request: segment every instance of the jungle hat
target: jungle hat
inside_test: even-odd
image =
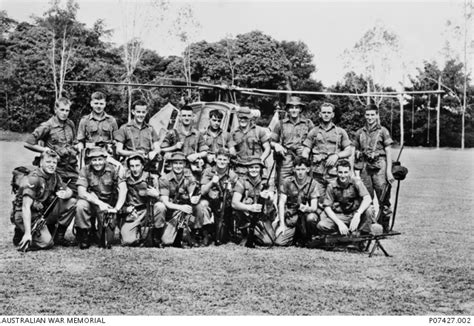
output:
[[[129,166],[129,162],[133,159],[139,159],[143,165],[144,164],[145,164],[146,159],[145,158],[142,154],[137,153],[135,154],[134,154],[130,156],[126,159],[126,163],[128,167]]]
[[[245,117],[249,119],[252,118],[252,112],[249,107],[242,107],[238,110],[237,114],[238,118]]]
[[[298,105],[303,107],[306,105],[301,101],[300,97],[295,96],[291,96],[289,100],[287,101],[286,106],[291,105]]]
[[[90,148],[87,156],[88,158],[99,157],[104,157],[104,158],[108,156],[108,155],[105,149],[100,147],[93,147],[91,148]]]
[[[186,161],[186,157],[183,152],[173,152],[171,158],[170,158],[167,160],[171,162],[176,161]]]
[[[258,164],[259,165],[263,168],[265,167],[265,166],[261,160],[259,156],[251,156],[244,159],[240,162],[241,165],[246,166],[250,166]]]

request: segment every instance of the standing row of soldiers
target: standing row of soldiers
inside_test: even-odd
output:
[[[177,246],[219,244],[231,240],[239,242],[246,237],[246,246],[253,247],[254,243],[287,245],[294,243],[305,245],[315,234],[337,232],[344,235],[354,232],[371,232],[371,224],[379,222],[387,232],[390,216],[389,200],[383,199],[381,221],[375,221],[371,203],[375,193],[380,201],[384,187],[393,181],[391,170],[391,138],[386,128],[380,126],[377,107],[368,106],[365,113],[366,125],[358,130],[352,143],[346,131],[333,123],[335,107],[329,103],[321,105],[320,122],[317,126],[300,116],[305,106],[298,97],[291,97],[286,106],[288,116],[277,123],[271,133],[254,123],[250,109],[242,108],[237,112],[239,127],[230,134],[221,129],[223,113],[218,110],[210,111],[208,129],[202,132],[194,128],[192,107],[181,107],[178,128],[168,131],[160,145],[157,133],[145,120],[148,110],[146,102],[136,101],[132,107],[133,120],[118,128],[115,118],[105,113],[106,99],[104,93],[96,92],[91,97],[92,112],[81,119],[76,133],[75,124],[68,118],[71,102],[63,97],[55,102],[55,116],[40,125],[27,139],[25,147],[40,154],[38,166],[18,182],[18,190],[13,204],[12,221],[15,225],[14,243],[22,248],[50,248],[54,244],[66,246],[72,244],[65,239],[66,230],[73,220],[76,238],[81,249],[88,248],[105,222],[113,230],[118,222],[122,245],[140,245],[144,240],[144,228],[148,227],[153,246],[173,245]],[[158,177],[155,160],[158,156],[164,158],[167,173]],[[273,148],[276,167],[265,173],[265,163]],[[171,224],[178,232],[171,243],[167,235]],[[275,169],[276,173],[274,191],[268,178]],[[38,229],[36,222],[44,218],[45,227]]]

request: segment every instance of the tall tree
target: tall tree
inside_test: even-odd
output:
[[[365,91],[368,93],[375,92],[380,92],[382,88],[387,86],[387,79],[395,64],[400,65],[399,59],[400,57],[400,43],[398,35],[386,28],[381,23],[377,23],[375,26],[368,30],[356,44],[350,49],[344,50],[345,67],[349,70],[361,75],[364,78],[366,89],[355,89],[361,93]],[[374,95],[365,97],[366,104],[372,102],[379,106],[383,99],[383,96]],[[364,100],[360,98],[362,104]]]

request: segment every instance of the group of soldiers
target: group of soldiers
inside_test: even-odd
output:
[[[105,112],[106,98],[100,91],[91,95],[91,113],[81,118],[77,131],[74,123],[68,118],[71,102],[66,98],[59,98],[55,103],[55,115],[35,129],[24,144],[27,149],[40,153],[35,168],[23,171],[25,175],[11,181],[17,187],[11,218],[15,226],[13,243],[21,249],[47,249],[55,245],[68,246],[77,244],[82,250],[107,239],[107,229],[111,232],[109,244],[114,242],[114,230],[119,230],[121,244],[127,246],[174,246],[181,247],[217,245],[232,241],[250,247],[257,245],[305,245],[315,236],[322,234],[370,234],[379,227],[388,232],[390,213],[389,196],[382,195],[393,181],[391,146],[393,142],[387,129],[380,125],[377,106],[369,105],[365,111],[366,123],[351,141],[346,131],[333,123],[335,107],[330,103],[322,103],[319,114],[320,122],[316,125],[301,115],[306,105],[297,97],[291,97],[286,104],[286,117],[278,122],[271,132],[255,123],[251,109],[243,107],[237,111],[238,127],[231,134],[221,128],[224,113],[216,109],[209,112],[209,127],[204,131],[195,129],[192,107],[185,105],[180,109],[178,127],[168,131],[161,143],[155,130],[146,121],[148,110],[146,101],[135,101],[132,106],[133,119],[119,128],[114,117]],[[378,197],[381,211],[380,219],[376,221],[372,199]],[[74,222],[75,242],[65,238],[66,230]],[[273,150],[273,163],[265,164]]]

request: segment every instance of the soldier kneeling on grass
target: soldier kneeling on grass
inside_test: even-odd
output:
[[[323,204],[324,210],[317,225],[318,230],[326,234],[338,231],[341,235],[358,234],[370,234],[371,226],[374,222],[375,213],[371,204],[372,202],[371,197],[361,180],[352,177],[350,163],[346,160],[342,160],[337,163],[337,178],[329,183]]]
[[[169,222],[174,219],[178,221],[176,225],[177,233],[170,243],[164,241],[165,245],[172,245],[177,247],[198,246],[202,245],[202,230],[205,212],[208,208],[198,204],[201,196],[200,191],[200,186],[193,175],[190,169],[185,169],[186,162],[186,158],[183,152],[174,152],[169,160],[171,167],[171,171],[160,178],[159,183],[162,204],[158,208],[159,214]]]
[[[145,157],[139,154],[135,154],[127,158],[126,162],[128,170],[125,175],[128,192],[123,210],[126,214],[125,220],[121,228],[122,245],[134,246],[145,240],[146,233],[142,231],[148,227],[148,232],[152,232],[152,238],[153,246],[162,247],[161,242],[161,238],[165,222],[164,217],[160,212],[164,206],[162,203],[157,201],[160,195],[158,189],[158,182],[157,177],[148,171],[144,171],[145,163]],[[152,221],[147,221],[150,217]],[[151,222],[149,226],[147,222]]]
[[[279,226],[275,233],[279,236],[276,241],[281,245],[289,245],[293,239],[295,244],[303,246],[311,239],[311,235],[316,233],[316,227],[318,220],[317,209],[318,211],[318,201],[319,195],[317,182],[309,175],[311,164],[308,160],[302,157],[297,157],[293,164],[294,176],[285,179],[281,187],[279,206]]]
[[[89,153],[90,163],[81,170],[77,184],[79,199],[76,206],[76,217],[75,224],[76,236],[79,243],[80,249],[86,249],[90,247],[89,232],[91,228],[91,218],[94,213],[99,224],[97,230],[101,231],[104,226],[110,230],[112,234],[116,224],[116,214],[122,207],[126,198],[127,189],[125,181],[123,168],[106,161],[108,155],[104,148],[92,148]],[[99,234],[99,238],[103,237],[103,234]]]
[[[14,204],[13,216],[16,227],[24,233],[18,247],[25,249],[46,249],[50,248],[55,244],[66,246],[71,244],[64,238],[66,231],[74,216],[76,199],[71,198],[73,191],[65,185],[56,170],[59,157],[53,150],[45,150],[40,157],[40,166],[32,171],[25,177],[21,181]],[[49,212],[44,212],[50,204],[51,206],[56,196],[58,199]],[[56,224],[58,224],[55,237],[53,242],[53,236],[55,233]]]

